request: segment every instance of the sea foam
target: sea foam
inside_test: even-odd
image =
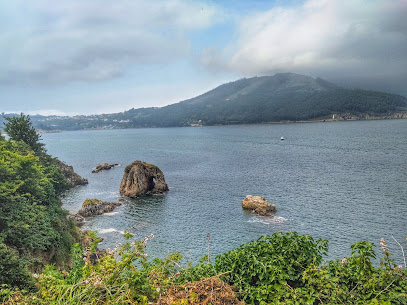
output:
[[[282,223],[287,221],[288,219],[279,216],[275,216],[273,217],[255,217],[249,220],[248,222],[251,223],[258,223],[271,224]]]
[[[121,234],[124,234],[124,231],[121,231],[113,228],[109,228],[107,229],[103,229],[98,231],[98,233],[105,234],[103,233],[108,233],[117,232]]]

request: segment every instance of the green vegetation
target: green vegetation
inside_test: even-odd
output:
[[[198,265],[181,267],[181,255],[174,253],[163,260],[157,259],[149,261],[145,249],[149,238],[131,242],[132,234],[126,233],[128,241],[103,255],[96,250],[97,240],[87,249],[81,249],[77,243],[72,248],[72,264],[69,272],[56,269],[54,265],[47,266],[37,280],[38,292],[23,295],[6,288],[0,291],[0,295],[4,300],[9,299],[11,304],[163,304],[160,300],[188,287],[181,298],[172,298],[172,304],[199,304],[203,302],[191,288],[200,286],[198,280],[206,286],[210,285],[212,278],[219,278],[225,282],[225,287],[235,287],[237,297],[247,304],[407,304],[407,268],[395,265],[383,239],[381,242],[383,254],[380,265],[376,268],[372,262],[376,255],[371,242],[360,242],[351,246],[351,255],[341,260],[333,260],[321,265],[322,257],[327,252],[327,241],[319,239],[315,241],[312,237],[294,233],[276,233],[271,236],[264,236],[229,252],[217,256],[213,264],[209,263],[206,256]],[[210,295],[220,301],[223,291],[216,289]],[[230,304],[230,295],[228,300],[217,304]],[[99,253],[96,261],[91,258]],[[206,300],[211,296],[205,294]]]
[[[13,141],[17,142],[21,141],[28,145],[34,152],[37,156],[45,154],[44,144],[40,142],[40,137],[37,133],[35,129],[32,125],[30,117],[25,115],[21,113],[20,116],[9,117],[5,117],[6,122],[4,130],[10,137]]]
[[[90,205],[96,205],[102,203],[102,200],[96,199],[87,199],[83,202],[82,206],[84,207]]]
[[[69,251],[77,236],[74,224],[66,219],[67,212],[63,211],[58,196],[66,187],[65,179],[60,171],[53,163],[53,158],[46,154],[43,144],[39,143],[39,138],[32,126],[28,116],[22,115],[18,118],[10,119],[5,128],[11,139],[0,138],[0,264],[1,268],[0,277],[0,283],[23,289],[34,289],[32,277],[28,271],[39,271],[45,263],[55,263],[61,266],[69,263]]]

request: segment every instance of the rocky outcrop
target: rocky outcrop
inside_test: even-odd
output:
[[[125,168],[123,178],[120,187],[120,194],[129,197],[134,198],[142,196],[149,194],[161,194],[168,191],[168,186],[165,181],[164,175],[158,167],[154,165],[139,161],[135,161],[129,165]]]
[[[92,234],[94,232],[87,230],[79,230],[79,237],[80,242],[79,243],[82,249],[90,249],[92,248],[92,244],[97,243],[98,243],[104,240],[100,237]],[[88,263],[92,265],[94,265],[98,263],[100,258],[108,254],[106,249],[102,249],[96,248],[95,251],[86,251],[86,252],[82,254],[83,259]]]
[[[117,166],[119,166],[119,164],[114,164],[102,163],[104,164],[99,164],[97,165],[95,170],[92,170],[92,173],[97,173],[103,170],[109,170],[114,167]]]
[[[101,200],[97,199],[86,199],[83,203],[81,208],[78,212],[77,214],[83,217],[88,217],[98,215],[100,215],[104,213],[111,212],[115,207],[122,205],[118,202],[105,202]]]
[[[72,220],[75,224],[78,227],[84,226],[83,225],[85,221],[84,217],[80,216],[82,215],[76,214],[69,214],[68,216],[67,214],[67,219]]]
[[[55,164],[62,172],[69,186],[72,187],[79,185],[83,185],[88,184],[88,180],[85,178],[83,178],[75,172],[74,173],[73,167],[57,159]]]
[[[242,204],[243,209],[254,211],[257,214],[263,216],[271,216],[271,212],[276,212],[276,205],[271,203],[262,196],[256,196],[248,195],[243,199]]]

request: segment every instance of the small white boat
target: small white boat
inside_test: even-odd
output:
[[[285,140],[284,137],[281,137],[280,140],[283,140],[281,141]]]

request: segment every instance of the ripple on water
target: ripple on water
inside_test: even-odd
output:
[[[111,216],[118,214],[120,212],[106,212],[108,213],[105,213],[102,215]]]
[[[399,248],[391,237],[404,241],[406,229],[407,201],[407,167],[406,163],[407,139],[407,120],[384,120],[380,121],[336,122],[331,123],[229,126],[190,128],[170,128],[82,131],[43,134],[48,152],[72,165],[78,173],[89,180],[89,184],[72,189],[63,198],[64,208],[75,214],[86,198],[96,198],[107,201],[120,200],[119,188],[125,166],[136,160],[141,160],[160,166],[171,189],[165,196],[152,196],[124,202],[115,215],[99,215],[86,220],[85,229],[98,230],[104,239],[104,245],[108,247],[124,240],[120,232],[129,231],[139,240],[153,232],[156,237],[149,247],[149,256],[163,258],[168,251],[178,251],[195,261],[206,253],[208,247],[207,234],[210,233],[211,255],[228,251],[262,235],[292,231],[329,240],[329,258],[340,258],[350,254],[350,244],[364,239],[378,244],[381,238],[385,238],[398,264],[403,263]],[[270,219],[244,213],[241,207],[242,200],[247,194],[261,195],[278,206],[277,217]],[[105,171],[96,175],[90,174],[97,161],[124,164],[121,169]],[[281,134],[287,139],[282,144]]]
[[[267,225],[274,224],[284,223],[284,222],[288,221],[288,219],[280,216],[276,216],[272,217],[254,217],[247,221],[250,223],[262,223]]]
[[[118,230],[114,228],[107,228],[109,229],[104,229],[98,230],[98,233],[103,234],[111,233],[116,232],[117,232],[123,235],[126,232]]]

